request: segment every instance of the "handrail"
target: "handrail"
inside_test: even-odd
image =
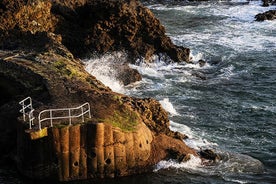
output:
[[[19,102],[20,105],[22,105],[22,109],[20,109],[19,113],[20,111],[23,115],[23,120],[26,121],[26,115],[28,115],[29,121],[29,128],[30,130],[33,124],[33,120],[35,119],[33,115],[34,110],[32,106],[32,101],[31,97],[28,97]],[[29,102],[26,106],[25,103],[26,103]]]
[[[39,126],[39,130],[41,130],[41,123],[45,121],[50,120],[51,126],[52,128],[53,124],[53,120],[60,119],[69,119],[69,124],[70,126],[72,122],[72,118],[77,118],[82,117],[82,122],[84,122],[84,115],[88,113],[90,119],[91,117],[90,106],[91,105],[87,102],[80,106],[73,108],[66,108],[54,109],[50,109],[44,110],[39,113],[38,120]],[[53,117],[53,112],[58,112],[56,111],[60,111],[67,112],[68,110],[68,116],[61,116]],[[71,111],[76,110],[77,110],[80,109],[81,111],[81,113],[77,115],[71,115]],[[43,118],[42,120],[42,115],[48,112],[49,112],[49,117]],[[87,106],[87,108],[84,107]]]
[[[35,124],[33,122],[35,118],[33,114],[34,110],[33,108],[29,113],[28,117],[29,115],[29,129],[32,129],[32,126]]]

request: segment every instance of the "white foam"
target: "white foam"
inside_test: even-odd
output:
[[[193,52],[195,51],[191,51],[190,55],[190,59],[191,58],[193,62],[196,62],[202,59],[204,59],[203,56],[203,54],[199,52],[200,53],[194,54]]]
[[[246,21],[254,21],[255,18],[254,18],[256,14],[272,9],[273,6],[268,7],[264,7],[260,5],[263,4],[259,1],[250,1],[248,5],[242,6],[230,6],[232,7],[227,6],[223,8],[217,7],[215,8],[213,13],[217,14],[215,15],[220,15],[225,16],[233,20]]]
[[[214,17],[214,21],[217,21],[215,25],[204,26],[200,32],[198,31],[194,32],[193,30],[181,33],[175,34],[173,32],[168,34],[172,39],[174,43],[187,46],[193,50],[199,50],[207,52],[210,51],[219,55],[222,53],[215,53],[221,50],[214,47],[228,47],[232,49],[236,52],[257,51],[262,51],[266,50],[268,45],[272,48],[276,48],[276,37],[270,33],[276,33],[276,22],[270,21],[259,22],[255,21],[255,15],[266,11],[275,8],[275,6],[266,7],[262,7],[260,1],[250,1],[248,5],[238,5],[234,6],[222,5],[201,5],[196,8],[192,7],[197,12],[190,12],[190,6],[184,6],[176,7],[175,10],[194,15],[195,14],[203,14],[207,17],[208,16]],[[209,47],[208,45],[213,45],[213,47]]]
[[[251,182],[245,181],[240,180],[232,179],[223,178],[227,181],[237,183],[244,184],[249,183]]]
[[[139,63],[135,65],[130,65],[130,67],[138,70],[140,74],[142,74],[144,77],[158,79],[166,80],[167,75],[179,75],[179,78],[176,80],[179,82],[188,82],[190,79],[192,75],[193,71],[189,70],[191,69],[196,70],[207,69],[213,67],[208,63],[206,63],[203,67],[197,62],[201,59],[203,59],[203,54],[201,53],[197,53],[195,54],[191,53],[191,58],[193,58],[192,63],[185,63],[187,62],[179,63],[168,63],[168,61],[164,60],[168,58],[159,58],[158,56],[154,56],[152,62],[149,63],[143,60],[142,60],[136,63]]]
[[[196,157],[192,155],[190,155],[190,160],[189,160],[185,162],[181,162],[181,163],[174,161],[176,160],[171,160],[171,159],[167,161],[161,161],[158,163],[157,164],[154,170],[154,172],[156,172],[162,169],[176,168],[177,169],[185,169],[191,171],[199,170],[202,167],[201,160],[199,157]]]
[[[179,115],[178,113],[173,106],[173,105],[169,100],[169,98],[164,98],[163,100],[159,101],[163,108],[172,115],[177,116],[175,115]]]
[[[97,78],[99,80],[105,85],[112,89],[115,92],[121,93],[125,93],[125,89],[123,84],[117,80],[116,75],[117,77],[118,72],[115,67],[114,63],[119,61],[123,63],[126,58],[125,57],[123,53],[117,52],[115,53],[106,54],[100,57],[86,60],[84,60],[85,66],[86,71]]]
[[[170,129],[174,131],[177,131],[184,134],[188,136],[188,139],[186,139],[183,141],[187,144],[186,145],[194,149],[198,150],[202,149],[213,148],[218,146],[218,144],[207,140],[207,139],[204,138],[204,134],[203,136],[199,136],[199,133],[194,132],[191,128],[186,125],[177,123],[172,121],[170,121]]]
[[[221,72],[223,73],[219,75],[219,77],[224,79],[228,79],[235,75],[235,71],[234,73],[235,67],[233,65],[229,65],[228,67],[220,69],[220,73]]]
[[[210,149],[218,146],[218,144],[213,142],[209,141],[206,139],[202,137],[196,137],[192,138],[189,138],[184,140],[184,141],[186,144],[188,146],[192,148],[197,150],[204,149]]]
[[[242,105],[243,108],[248,109],[254,110],[257,111],[266,111],[274,113],[276,112],[276,106],[271,104],[272,105],[260,104],[253,104],[245,102],[243,102]]]
[[[221,172],[228,173],[226,172],[237,173],[263,173],[264,169],[264,166],[261,161],[258,160],[252,157],[247,155],[230,152],[222,152],[220,155],[222,156],[222,160],[217,166],[214,170],[216,172]]]
[[[164,76],[162,72],[159,71],[159,68],[164,65],[166,65],[162,62],[156,62],[158,61],[151,63],[149,63],[142,61],[137,65],[130,65],[131,68],[137,69],[140,74],[143,75],[156,78],[162,78]]]
[[[170,129],[173,131],[177,131],[182,133],[186,135],[190,138],[193,138],[194,137],[194,133],[192,132],[191,128],[183,124],[176,123],[172,121],[170,121]]]

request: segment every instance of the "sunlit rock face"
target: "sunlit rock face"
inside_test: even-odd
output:
[[[75,56],[82,57],[88,56],[95,51],[101,53],[109,51],[125,50],[130,54],[133,63],[137,57],[142,57],[149,59],[153,54],[162,53],[166,54],[174,61],[178,62],[185,61],[189,62],[189,57],[190,49],[174,45],[168,36],[165,35],[165,29],[161,24],[159,20],[154,17],[153,13],[139,2],[135,0],[127,1],[114,1],[110,0],[102,1],[86,1],[82,0],[76,1],[36,1],[32,2],[26,1],[9,1],[3,0],[0,5],[0,14],[1,25],[0,29],[1,35],[0,39],[1,47],[6,48],[22,48],[26,49],[33,46],[34,42],[30,41],[30,34],[40,37],[43,32],[52,33],[56,34],[55,40],[63,43]],[[47,47],[47,39],[45,38],[44,42],[35,44],[40,44],[38,48],[43,48]]]

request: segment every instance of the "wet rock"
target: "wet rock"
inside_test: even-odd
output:
[[[262,0],[263,4],[262,5],[263,7],[267,7],[271,5],[275,5],[276,3],[276,1],[274,0]]]
[[[177,160],[179,163],[188,161],[189,159],[190,161],[191,155],[189,154],[184,154],[174,149],[170,149],[166,150],[168,151],[169,158]]]
[[[255,16],[255,20],[258,21],[272,20],[276,19],[276,10],[269,10],[269,11],[262,13],[260,13]]]
[[[167,135],[172,137],[176,139],[183,140],[188,138],[188,136],[179,132],[175,131],[177,132],[170,131],[172,132],[168,132]]]
[[[205,159],[215,161],[220,159],[220,156],[217,154],[212,150],[208,149],[204,150],[201,150],[199,153],[200,156]]]
[[[197,72],[193,73],[192,72],[192,76],[194,76],[202,80],[207,80],[207,78],[204,74]]]
[[[127,64],[123,64],[125,65],[119,65],[118,68],[119,72],[118,73],[117,79],[125,85],[125,86],[138,81],[142,80],[142,77],[140,73],[135,69],[130,68]]]
[[[268,7],[269,5],[269,0],[262,0],[263,4],[261,5],[264,7]]]
[[[206,66],[205,65],[206,63],[207,62],[201,59],[198,61],[200,67]]]

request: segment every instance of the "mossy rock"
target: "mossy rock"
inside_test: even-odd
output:
[[[115,127],[117,127],[123,130],[124,131],[132,131],[136,130],[136,127],[138,124],[139,119],[137,113],[133,111],[126,110],[122,111],[115,110],[112,115],[109,116],[103,120],[102,121],[106,123],[110,124]]]

